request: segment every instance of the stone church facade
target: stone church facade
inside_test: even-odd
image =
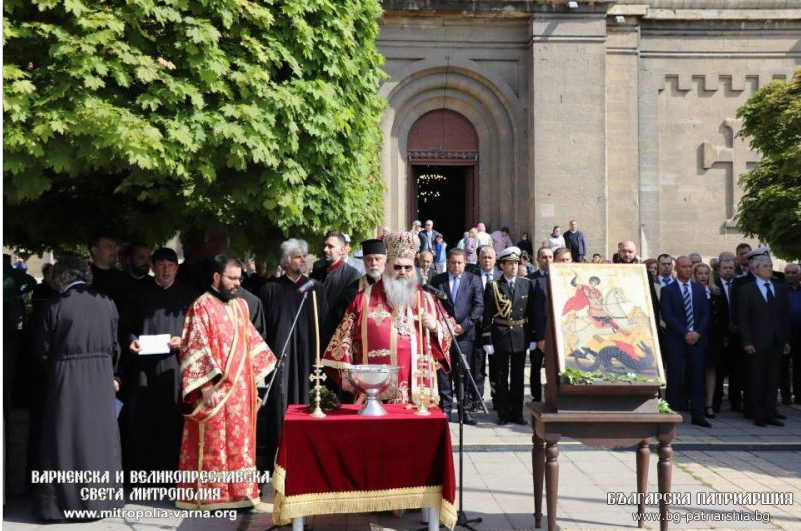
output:
[[[539,243],[553,227],[577,219],[592,251],[610,258],[619,240],[634,239],[645,257],[661,252],[676,254],[696,251],[708,258],[745,240],[733,222],[741,192],[736,179],[759,159],[737,135],[741,127],[735,112],[755,90],[776,79],[789,79],[801,63],[801,0],[485,0],[385,0],[378,46],[386,58],[387,78],[379,93],[389,103],[382,125],[385,140],[380,167],[386,184],[385,217],[390,228],[408,227],[415,217],[429,217],[425,205],[436,204],[435,226],[467,227],[481,220],[493,229],[507,225],[516,237],[525,230]]]

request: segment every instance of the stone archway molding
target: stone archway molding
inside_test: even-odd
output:
[[[492,226],[500,224],[514,225],[526,213],[521,209],[517,213],[514,198],[529,194],[525,170],[526,114],[520,101],[508,85],[473,61],[454,61],[448,65],[445,56],[418,61],[410,65],[382,86],[378,93],[390,103],[381,125],[385,138],[381,161],[382,171],[387,187],[385,214],[387,221],[393,227],[406,227],[411,220],[406,219],[407,206],[406,193],[408,189],[407,138],[413,124],[424,114],[432,110],[447,109],[460,113],[471,122],[479,138],[479,208],[482,221]]]

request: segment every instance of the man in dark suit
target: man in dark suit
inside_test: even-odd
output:
[[[721,253],[719,258],[716,284],[720,286],[721,292],[725,299],[726,303],[725,313],[728,320],[723,336],[723,347],[720,363],[716,372],[716,381],[713,399],[713,409],[715,414],[721,410],[721,405],[723,398],[723,380],[728,377],[728,398],[733,409],[741,407],[740,396],[740,390],[744,387],[741,383],[745,371],[736,365],[742,357],[742,351],[739,338],[732,324],[734,310],[731,299],[735,275],[736,259],[732,253]]]
[[[749,412],[748,417],[753,409],[751,400],[750,385],[750,379],[747,372],[748,368],[748,357],[742,348],[743,344],[738,332],[737,337],[740,341],[739,346],[735,345],[736,356],[734,362],[734,378],[730,380],[729,394],[732,411],[742,411]],[[734,279],[731,285],[730,298],[730,305],[731,311],[730,315],[734,330],[739,332],[739,323],[738,300],[739,294],[745,286],[755,281],[756,277],[753,271],[753,260],[760,256],[769,256],[770,250],[769,246],[762,246],[752,250],[748,244],[739,244],[737,248],[737,256],[748,264],[744,274]],[[746,248],[749,252],[742,253]]]
[[[791,351],[791,356],[785,356],[787,362],[792,362],[792,392],[795,404],[801,404],[801,265],[796,263],[786,265],[785,270],[786,288],[788,301],[788,316]],[[791,398],[789,381],[782,400]],[[783,363],[783,370],[787,369],[787,365]]]
[[[496,409],[498,416],[497,424],[502,425],[512,422],[518,424],[526,424],[522,411],[524,399],[524,375],[526,350],[534,349],[537,336],[533,324],[539,320],[543,305],[540,292],[536,290],[532,281],[527,278],[517,276],[520,250],[514,246],[506,249],[498,255],[498,260],[503,271],[503,277],[490,283],[484,293],[483,346],[488,355],[495,357],[496,375]]]
[[[483,412],[483,410],[478,404],[479,401],[483,401],[485,382],[487,375],[487,370],[489,370],[489,375],[491,394],[494,408],[495,390],[495,365],[492,356],[487,361],[487,356],[480,342],[476,342],[475,349],[473,374],[480,396],[478,397],[471,397],[474,404],[473,412]],[[487,245],[477,248],[478,261],[476,269],[471,272],[480,278],[482,290],[486,291],[486,287],[494,280],[498,279],[503,274],[496,266],[496,254],[492,245]]]
[[[429,283],[432,278],[436,275],[436,270],[433,264],[433,253],[430,251],[420,251],[416,260],[417,264],[415,268],[415,272],[418,283],[425,285]]]
[[[615,263],[628,264],[637,264],[642,263],[638,256],[638,251],[636,243],[630,240],[626,240],[618,243],[618,261]],[[656,322],[659,323],[660,317],[659,299],[655,287],[655,279],[648,273],[648,281],[652,304]],[[657,328],[660,340],[660,347],[662,344],[662,331],[661,326]]]
[[[692,274],[692,260],[686,256],[680,256],[676,261],[676,281],[662,288],[660,302],[662,319],[666,324],[665,341],[667,365],[667,381],[666,398],[671,408],[679,410],[685,363],[688,364],[688,372],[690,383],[692,423],[703,427],[712,427],[703,414],[706,334],[710,316],[709,305],[704,288],[700,285],[690,282]]]
[[[542,247],[538,249],[536,259],[538,269],[531,274],[528,278],[534,282],[536,290],[540,292],[540,297],[543,302],[543,309],[540,322],[534,323],[535,330],[540,338],[537,342],[536,348],[530,350],[530,363],[531,367],[530,376],[530,391],[533,401],[542,401],[542,393],[541,370],[544,357],[544,346],[545,320],[547,313],[547,307],[546,309],[548,290],[548,274],[550,265],[553,261],[553,251],[548,247]]]
[[[747,356],[748,376],[751,398],[750,411],[746,411],[746,415],[753,414],[755,425],[760,426],[772,425],[784,426],[780,419],[787,418],[776,410],[776,396],[779,385],[781,356],[790,352],[788,320],[788,303],[786,290],[778,288],[778,283],[771,279],[773,265],[769,256],[764,254],[753,258],[750,263],[750,268],[755,277],[753,281],[740,288],[737,297],[737,309],[739,328],[743,349]]]
[[[577,223],[574,219],[569,222],[569,230],[564,233],[565,245],[570,251],[573,262],[584,262],[584,257],[586,253],[586,242],[583,232],[577,229]]]
[[[459,348],[464,355],[471,369],[474,365],[474,347],[476,335],[476,328],[480,326],[483,315],[483,289],[479,277],[473,274],[465,273],[465,261],[464,250],[453,249],[448,252],[447,272],[434,276],[429,284],[446,293],[448,298],[442,302],[447,312],[456,322],[454,333]],[[459,370],[457,364],[452,362],[453,370],[449,373],[438,371],[438,384],[440,396],[440,407],[446,415],[450,414],[453,402],[453,392],[454,384],[459,385]],[[477,423],[468,412],[472,405],[466,385],[464,397],[459,397],[463,402],[465,414],[463,419],[465,424],[473,425]],[[455,345],[451,345],[451,361],[459,355]]]
[[[418,235],[420,242],[419,252],[428,251],[434,254],[435,250],[436,238],[439,233],[433,229],[433,220],[427,220],[424,225],[424,229],[419,232]]]

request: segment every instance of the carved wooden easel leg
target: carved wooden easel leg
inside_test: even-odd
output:
[[[534,515],[535,523],[535,528],[541,528],[542,510],[542,499],[544,472],[545,446],[545,441],[535,434],[532,438],[533,443],[532,454],[533,479],[534,493],[534,501],[535,511]]]
[[[648,473],[649,461],[650,455],[649,440],[640,441],[636,454],[637,491],[640,496],[638,503],[638,514],[643,515],[645,511],[645,495],[647,491]],[[644,522],[642,518],[638,520],[638,527],[644,527]]]
[[[671,460],[673,452],[670,442],[666,442],[660,441],[658,452],[659,461],[657,470],[658,474],[658,487],[661,495],[660,500],[660,531],[667,531],[669,522],[667,515],[669,508],[666,494],[671,493],[672,471],[672,465]]]
[[[553,440],[546,440],[545,456],[546,458],[545,471],[547,511],[548,525],[548,531],[557,531],[556,520],[559,472],[558,457],[559,453],[558,444],[558,438]]]

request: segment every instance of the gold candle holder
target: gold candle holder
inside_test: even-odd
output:
[[[316,362],[314,366],[315,368],[313,372],[310,376],[310,380],[315,382],[315,408],[311,415],[314,418],[324,418],[326,416],[321,407],[321,387],[320,382],[326,379],[326,375],[323,373],[320,356],[319,333],[318,311],[316,291],[312,290],[312,297],[315,331]]]
[[[418,340],[418,348],[417,359],[415,363],[416,368],[415,373],[415,381],[416,385],[413,393],[412,398],[417,408],[415,415],[422,416],[428,416],[431,414],[428,410],[428,404],[429,400],[426,396],[425,382],[426,368],[426,359],[424,347],[424,341],[422,319],[422,311],[421,294],[418,289],[417,296]]]

